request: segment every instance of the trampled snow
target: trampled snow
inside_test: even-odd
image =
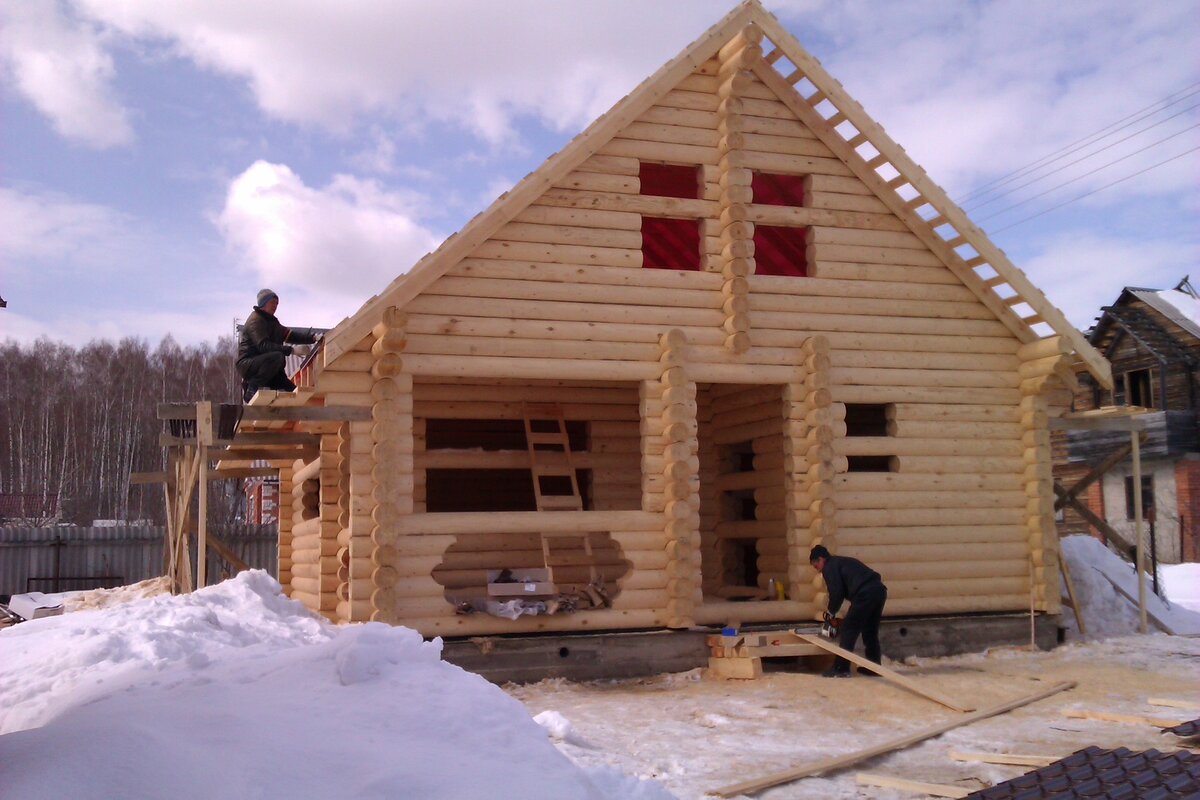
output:
[[[536,798],[618,800],[697,800],[715,787],[851,751],[927,726],[954,713],[884,681],[828,681],[810,673],[769,673],[758,682],[707,680],[700,671],[629,681],[571,682],[555,679],[503,690],[440,660],[441,640],[426,642],[412,630],[372,624],[335,627],[280,594],[278,584],[262,572],[251,572],[189,595],[144,597],[162,587],[132,587],[87,601],[71,601],[64,616],[25,622],[0,634],[0,798],[354,798]],[[975,789],[1020,774],[1020,768],[960,764],[947,758],[948,748],[1065,754],[1086,745],[1163,747],[1156,730],[1061,718],[1067,707],[1191,718],[1194,712],[1146,707],[1148,696],[1200,697],[1194,671],[1200,640],[1161,635],[1137,636],[1137,608],[1114,590],[1112,580],[1136,597],[1133,570],[1093,539],[1072,536],[1062,542],[1090,634],[1048,653],[1003,648],[949,659],[916,659],[890,665],[981,707],[1035,691],[1053,680],[1079,680],[1078,689],[887,757],[884,773]],[[1200,616],[1184,608],[1197,593],[1197,564],[1165,569],[1170,608],[1153,598],[1150,610],[1177,631],[1200,630]],[[764,798],[902,797],[896,792],[855,786],[852,770],[769,790]]]

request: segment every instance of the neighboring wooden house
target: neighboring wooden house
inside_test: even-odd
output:
[[[1075,398],[1075,408],[1082,411],[1105,406],[1130,406],[1155,410],[1146,416],[1146,440],[1141,446],[1144,513],[1153,524],[1156,559],[1170,563],[1200,560],[1200,442],[1197,437],[1197,368],[1200,364],[1200,300],[1186,277],[1173,291],[1126,287],[1112,305],[1104,307],[1088,339],[1111,363],[1115,379],[1113,388],[1103,388],[1084,376]],[[1132,465],[1127,458],[1087,488],[1086,507],[1132,543],[1134,511]],[[1096,431],[1072,431],[1056,447],[1055,477],[1067,487],[1128,442],[1128,433]],[[1090,532],[1091,527],[1078,513],[1068,508],[1060,525],[1061,534]]]
[[[494,204],[330,332],[295,396],[260,392],[250,407],[323,406],[327,422],[242,422],[242,431],[300,429],[321,434],[320,458],[280,469],[286,512],[280,522],[280,580],[291,595],[335,620],[381,620],[435,635],[665,628],[814,619],[825,606],[824,587],[807,562],[813,544],[862,558],[885,576],[890,616],[1021,610],[1059,611],[1059,591],[1048,419],[1069,406],[1070,359],[1082,359],[1100,386],[1112,384],[1107,362],[757,1],[741,5]],[[511,619],[463,607],[483,607],[503,570],[517,577],[537,567],[549,571],[531,589],[574,592],[577,610]]]

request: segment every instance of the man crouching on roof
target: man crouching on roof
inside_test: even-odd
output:
[[[260,388],[291,392],[297,388],[287,376],[285,370],[286,357],[294,352],[293,345],[312,345],[316,340],[311,330],[290,329],[282,325],[275,316],[279,303],[278,295],[270,289],[263,289],[258,292],[255,306],[243,325],[240,336],[236,366],[242,378],[243,400],[247,403]]]

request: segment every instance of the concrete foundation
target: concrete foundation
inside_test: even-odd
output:
[[[561,635],[478,637],[446,640],[442,658],[495,683],[528,682],[557,677],[578,681],[629,678],[689,670],[707,665],[708,651],[706,636],[719,632],[718,628],[681,631],[622,632]],[[1028,615],[1007,614],[899,619],[884,619],[879,636],[885,657],[898,660],[913,656],[936,657],[983,651],[989,647],[1023,645],[1030,643],[1030,624]],[[1058,616],[1038,615],[1035,624],[1037,646],[1051,650],[1058,641]],[[778,630],[782,625],[755,625],[744,630]],[[799,628],[816,634],[816,626],[809,623]]]

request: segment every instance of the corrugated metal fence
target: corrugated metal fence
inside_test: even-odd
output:
[[[149,526],[100,527],[55,526],[51,527],[0,527],[0,594],[17,594],[29,591],[56,592],[131,584],[163,574],[163,547],[165,528]],[[249,525],[223,527],[215,532],[234,552],[251,566],[277,576],[277,527],[273,524],[261,526]],[[210,551],[208,563],[209,583],[214,583],[226,576],[229,567]],[[190,536],[194,563],[196,539]]]

